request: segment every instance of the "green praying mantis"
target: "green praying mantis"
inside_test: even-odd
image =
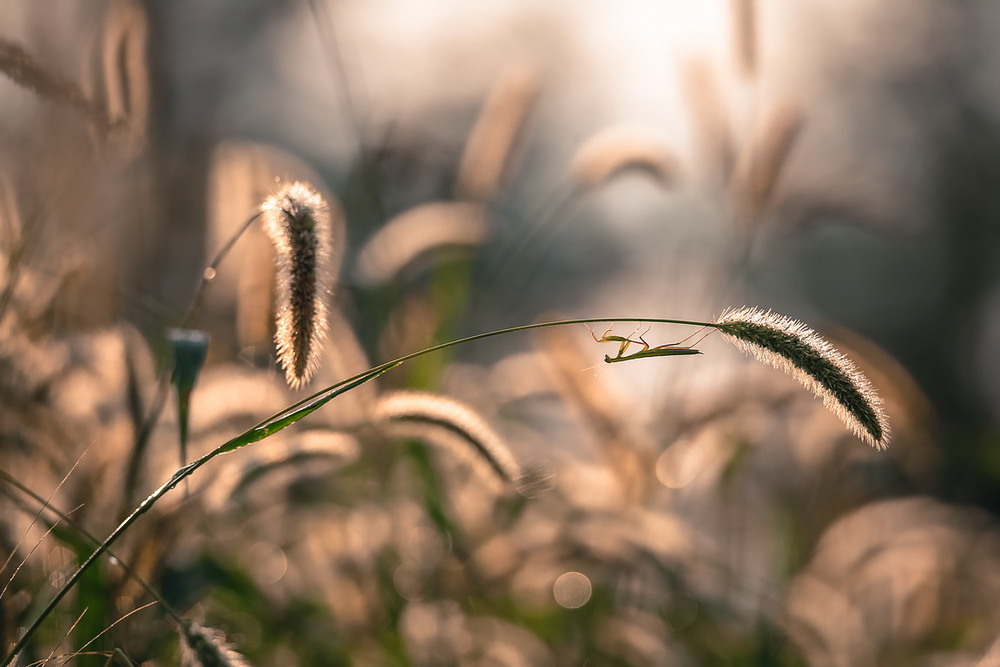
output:
[[[605,355],[604,360],[607,364],[645,358],[665,356],[692,355],[701,353],[691,345],[682,345],[689,337],[679,342],[652,347],[645,341],[644,336],[649,331],[649,327],[637,336],[637,340],[631,337],[638,333],[638,328],[627,336],[614,335],[610,333],[613,329],[613,324],[599,337],[588,325],[591,335],[597,343],[614,342],[620,343],[616,356]],[[631,345],[640,345],[641,349],[636,352],[625,354]]]

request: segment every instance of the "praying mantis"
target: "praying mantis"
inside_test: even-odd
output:
[[[610,342],[616,342],[620,344],[616,356],[605,355],[604,360],[607,364],[645,358],[664,356],[671,356],[700,354],[700,351],[692,346],[684,346],[679,344],[688,340],[691,336],[677,343],[663,345],[652,347],[644,340],[644,335],[649,332],[648,328],[638,335],[638,341],[630,337],[638,333],[638,328],[627,336],[612,335],[613,325],[599,337],[588,325],[591,335],[597,343]],[[641,345],[641,350],[626,355],[629,346],[634,345]]]

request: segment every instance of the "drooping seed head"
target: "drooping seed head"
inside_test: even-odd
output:
[[[720,183],[728,182],[732,174],[733,161],[737,152],[730,113],[721,90],[717,68],[705,58],[682,61],[680,69],[682,96],[691,125],[699,160],[708,171],[710,178]]]
[[[394,280],[419,260],[431,253],[449,249],[473,248],[481,245],[490,231],[483,205],[461,202],[429,202],[414,207],[390,219],[369,239],[360,251],[356,265],[357,278],[365,285],[378,285]]]
[[[297,182],[285,188],[265,201],[261,207],[264,229],[275,249],[276,275],[275,340],[279,362],[285,372],[287,382],[293,388],[299,388],[310,380],[319,363],[327,332],[328,298],[332,287],[329,267],[331,234],[328,206],[320,194],[306,184]]]
[[[425,439],[431,445],[441,445],[451,449],[482,472],[490,474],[502,482],[514,484],[520,488],[524,472],[504,440],[475,409],[462,402],[439,394],[411,391],[398,391],[381,398],[374,410],[374,421],[384,427],[396,426],[402,429],[386,429],[398,434]],[[441,438],[442,433],[457,436],[461,444],[456,447],[454,438]]]
[[[886,449],[890,439],[889,423],[883,410],[881,399],[870,382],[852,362],[814,331],[799,321],[756,308],[743,307],[726,311],[717,322],[717,327],[729,341],[758,360],[792,375],[817,396],[859,437],[877,449]]]
[[[645,128],[623,125],[613,126],[590,137],[578,149],[571,160],[570,173],[578,187],[588,190],[601,186],[623,172],[634,171],[647,174],[663,187],[672,186],[677,178],[677,162],[669,149],[657,134]]]

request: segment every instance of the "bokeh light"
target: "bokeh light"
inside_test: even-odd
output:
[[[581,607],[589,601],[593,591],[590,579],[585,575],[579,572],[566,572],[558,577],[553,586],[553,596],[559,605],[568,609],[573,609]]]

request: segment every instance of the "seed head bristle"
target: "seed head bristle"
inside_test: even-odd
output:
[[[181,627],[181,663],[187,667],[251,667],[246,660],[226,639],[221,631],[203,626],[192,621],[185,621]]]
[[[484,468],[504,482],[520,485],[523,475],[523,471],[503,439],[476,410],[462,402],[445,396],[424,392],[402,391],[387,395],[380,400],[374,411],[375,422],[387,425],[402,425],[436,427],[459,437],[463,444],[458,449],[453,445],[454,439],[437,438],[432,431],[421,431],[420,436],[425,436],[430,444],[449,446],[478,468]]]
[[[889,425],[879,396],[870,382],[852,362],[814,331],[799,321],[756,308],[743,307],[726,311],[717,321],[717,327],[732,343],[758,360],[792,375],[808,388],[859,437],[877,449],[885,449],[890,441]]]
[[[479,204],[459,202],[430,202],[416,206],[401,213],[384,224],[366,243],[358,255],[356,273],[359,280],[366,285],[382,284],[393,280],[420,259],[431,253],[447,249],[473,248],[481,244],[488,234],[489,230],[484,208]]]
[[[276,269],[275,340],[279,362],[285,372],[287,382],[293,388],[299,388],[310,380],[319,363],[327,332],[328,296],[332,288],[329,267],[331,232],[328,206],[320,194],[306,184],[298,182],[287,187],[264,202],[261,207],[264,229],[275,249]]]

